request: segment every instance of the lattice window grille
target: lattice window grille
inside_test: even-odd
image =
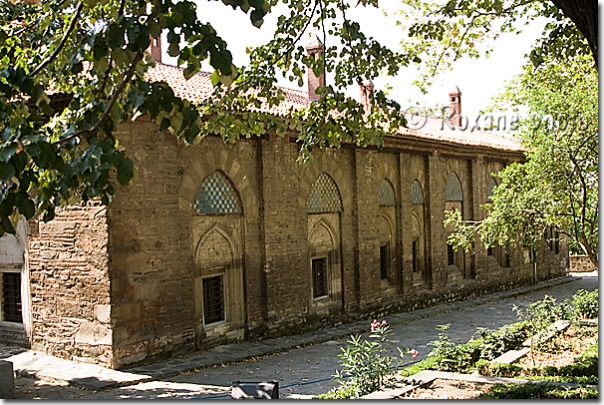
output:
[[[446,196],[445,201],[463,201],[463,196],[460,183],[458,177],[453,173],[451,173],[447,182],[446,189]]]
[[[210,175],[203,183],[196,197],[194,204],[194,210],[197,215],[230,214],[241,214],[241,207],[238,195],[230,182],[225,175],[217,171]]]
[[[307,205],[307,213],[315,213],[342,212],[342,207],[340,194],[334,181],[328,174],[322,173],[312,185]]]
[[[419,183],[416,179],[412,184],[411,187],[411,203],[414,204],[423,204],[424,202],[424,197],[421,185]]]
[[[396,199],[395,195],[394,190],[391,183],[385,178],[379,186],[378,191],[379,206],[392,206],[396,205]]]
[[[226,320],[225,319],[224,290],[223,276],[219,275],[202,279],[203,306],[204,318],[204,324],[209,324]]]

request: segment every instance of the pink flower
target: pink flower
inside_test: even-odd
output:
[[[381,325],[383,326],[387,326],[388,325],[386,320],[383,320]]]
[[[380,323],[376,320],[374,319],[372,323],[371,324],[371,332],[374,332],[380,325]]]
[[[410,350],[411,355],[412,353],[412,358],[416,358],[417,357],[419,353],[416,349],[411,349],[413,350]]]

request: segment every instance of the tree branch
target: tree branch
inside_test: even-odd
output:
[[[83,3],[79,3],[75,13],[70,24],[61,41],[53,53],[48,57],[37,67],[27,76],[29,77],[33,77],[39,73],[43,69],[56,58],[64,46],[72,32],[80,16],[83,7]]]
[[[82,136],[89,136],[94,134],[97,132],[101,125],[110,113],[113,106],[117,100],[117,99],[127,84],[129,84],[130,80],[136,69],[138,62],[141,60],[144,53],[143,51],[138,51],[129,69],[124,76],[122,81],[116,90],[103,113],[92,129],[77,132],[65,138],[60,139],[52,144],[61,146],[74,139],[79,138]]]

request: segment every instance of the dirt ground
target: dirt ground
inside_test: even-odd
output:
[[[475,399],[480,395],[487,392],[493,386],[490,384],[470,382],[461,380],[437,379],[425,387],[419,388],[409,392],[400,397],[400,399]]]

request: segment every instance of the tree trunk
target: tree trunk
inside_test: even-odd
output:
[[[586,38],[591,49],[596,66],[598,69],[598,4],[597,0],[551,0],[554,5],[560,9],[565,16],[572,20],[579,30]]]

